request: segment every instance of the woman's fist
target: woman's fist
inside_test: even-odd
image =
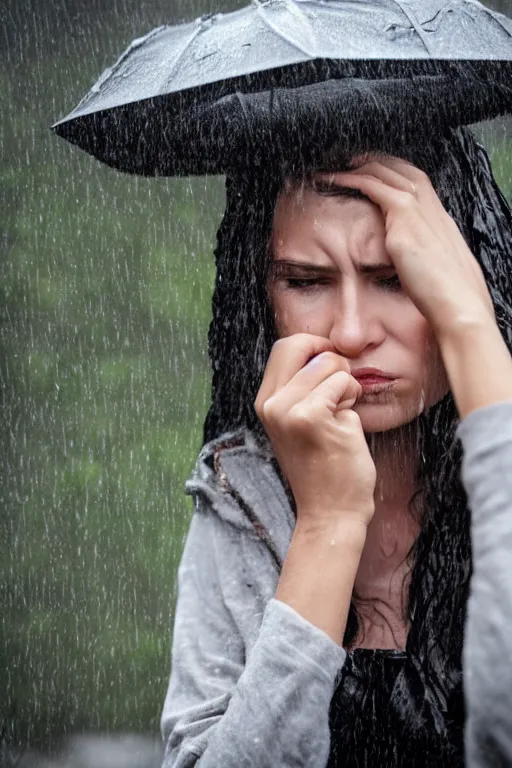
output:
[[[352,409],[361,392],[361,386],[350,374],[350,368],[345,358],[336,353],[332,344],[328,339],[307,334],[297,334],[278,341],[273,347],[255,404],[256,411],[270,439],[277,459],[294,495],[297,507],[297,518],[314,525],[331,523],[342,518],[353,519],[368,525],[373,515],[376,472],[364,435],[359,417]]]

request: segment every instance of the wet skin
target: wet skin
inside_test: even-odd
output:
[[[392,430],[411,421],[448,392],[448,382],[437,343],[430,325],[402,289],[392,262],[385,248],[384,218],[379,207],[368,200],[340,196],[329,197],[319,194],[311,187],[297,189],[290,186],[283,191],[276,207],[271,244],[274,261],[269,283],[269,291],[280,338],[305,332],[330,339],[338,353],[348,360],[351,370],[363,367],[376,367],[398,378],[385,389],[376,393],[364,392],[354,407],[360,417],[363,430],[368,433]]]
[[[370,449],[376,473],[373,507],[353,584],[358,599],[362,623],[356,645],[375,648],[404,648],[408,631],[406,608],[411,561],[408,555],[418,534],[422,497],[413,516],[408,506],[417,487],[417,416],[451,390],[461,418],[484,404],[509,397],[509,389],[497,374],[492,398],[476,372],[475,360],[497,358],[496,370],[510,376],[510,356],[496,325],[492,303],[483,273],[456,225],[442,205],[426,175],[401,159],[380,157],[362,164],[356,159],[353,172],[322,174],[315,180],[358,190],[366,199],[323,195],[310,186],[285,186],[276,205],[271,242],[273,263],[268,285],[279,337],[286,338],[287,347],[274,347],[259,395],[258,415],[265,421],[268,405],[275,442],[286,465],[289,452],[297,454],[297,441],[290,431],[296,416],[288,407],[301,392],[297,379],[304,380],[304,367],[288,390],[278,373],[280,354],[301,344],[311,350],[334,349],[346,371],[364,367],[379,368],[396,379],[378,393],[366,393],[350,401]],[[347,455],[342,462],[329,463],[334,454],[342,456],[345,437],[316,461],[298,454],[297,464],[306,463],[308,471],[296,473],[292,462],[289,479],[292,488],[310,495],[316,523],[327,525],[325,508],[338,510],[343,526],[348,522],[340,498],[352,492],[357,484],[357,461],[346,474]],[[298,413],[316,404],[318,418],[307,420],[307,437],[301,450],[308,452],[311,437],[321,444],[321,429],[327,436],[337,420],[323,422],[319,401],[334,411],[344,397],[337,378],[338,388],[324,399],[302,400]],[[326,379],[319,388],[333,389],[332,379]],[[330,472],[327,484],[321,481],[324,472]],[[362,460],[366,450],[358,443]],[[327,503],[313,503],[318,496]]]
[[[408,630],[405,616],[410,566],[405,560],[418,532],[417,524],[406,509],[414,488],[414,459],[410,463],[397,453],[397,430],[417,417],[424,409],[441,399],[449,387],[440,352],[430,325],[403,290],[385,246],[384,218],[380,208],[369,200],[344,197],[326,197],[309,188],[283,190],[276,207],[271,245],[274,260],[268,287],[279,336],[285,337],[304,332],[327,338],[348,362],[351,371],[363,367],[375,367],[397,377],[390,385],[375,393],[363,392],[353,407],[358,414],[365,433],[376,433],[372,452],[377,470],[374,517],[369,527],[354,586],[358,593],[366,602],[358,607],[361,624],[355,647],[404,648]],[[408,453],[407,439],[398,436],[398,444]],[[399,462],[402,472],[395,471]]]

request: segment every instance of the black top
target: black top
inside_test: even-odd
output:
[[[464,767],[464,706],[462,686],[449,704],[445,722],[446,732],[441,735],[429,715],[429,709],[422,685],[417,682],[406,651],[357,649],[348,653],[346,661],[340,672],[330,709],[331,749],[327,768],[459,768]],[[406,695],[398,694],[397,677],[406,675]],[[410,717],[411,705],[423,714],[415,719]]]

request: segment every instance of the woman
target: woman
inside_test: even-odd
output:
[[[511,214],[493,179],[487,155],[465,129],[417,150],[397,145],[392,157],[353,158],[339,153],[303,180],[264,166],[229,177],[227,210],[219,235],[210,347],[213,365],[213,401],[205,427],[205,444],[188,487],[196,502],[180,568],[171,678],[162,718],[166,747],[165,766],[442,766],[463,765],[464,706],[461,657],[471,563],[469,507],[471,503],[460,480],[461,438],[474,447],[485,437],[489,410],[505,426],[512,415],[511,314],[507,302],[512,287],[505,260],[512,247]],[[377,368],[390,379],[373,385],[363,378],[367,367]],[[498,470],[504,448],[498,439],[487,458]],[[490,369],[491,383],[481,375]]]

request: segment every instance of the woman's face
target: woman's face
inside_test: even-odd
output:
[[[381,392],[365,392],[355,406],[365,432],[383,432],[409,423],[426,408],[437,402],[448,390],[448,383],[437,344],[428,323],[401,289],[395,270],[385,248],[384,220],[380,209],[368,200],[341,196],[324,196],[307,186],[302,188],[286,187],[279,197],[274,216],[271,244],[273,263],[269,280],[269,292],[276,319],[278,335],[282,337],[304,332],[328,338],[349,363],[352,371],[363,367],[377,368],[397,378]],[[336,173],[328,178],[336,184]]]

